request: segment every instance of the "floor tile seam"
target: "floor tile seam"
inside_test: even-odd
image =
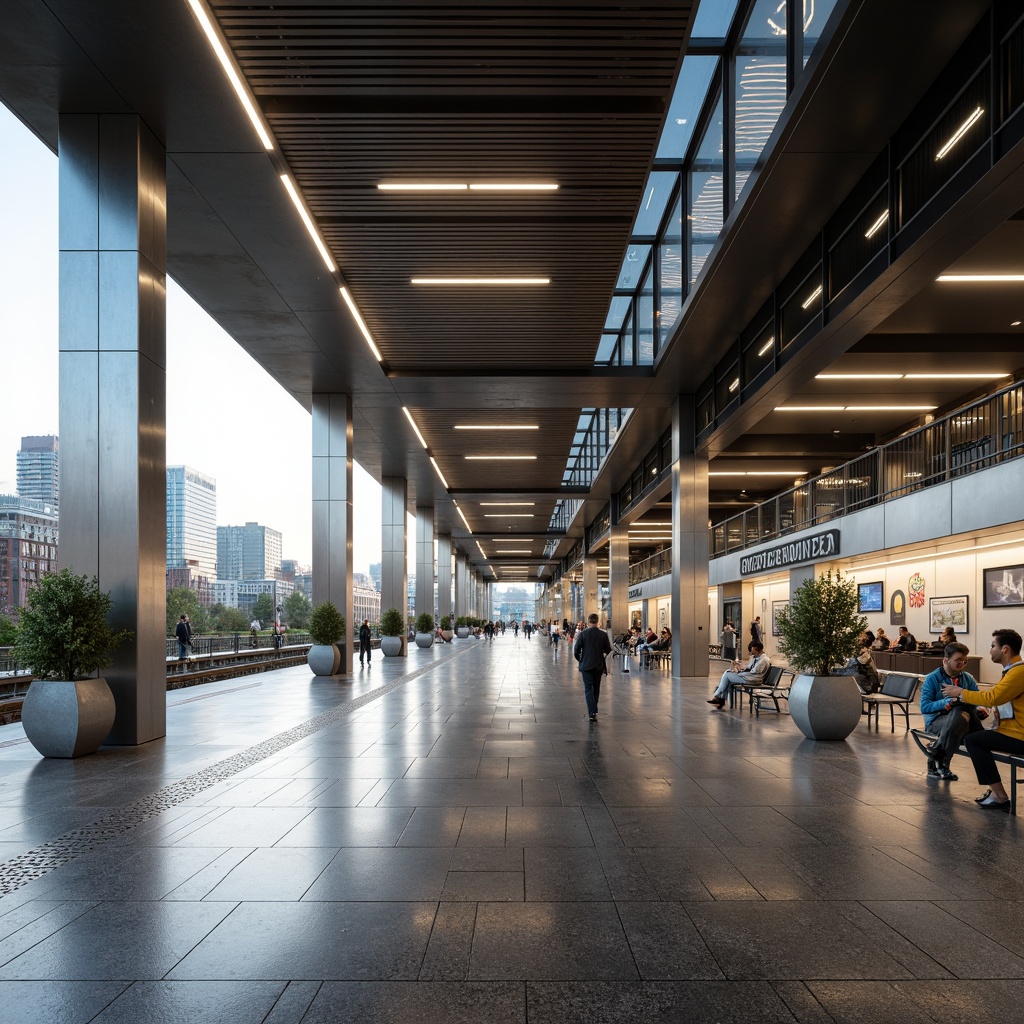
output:
[[[398,689],[414,679],[443,666],[466,651],[458,651],[444,659],[418,669],[295,726],[136,800],[101,819],[69,831],[29,851],[0,864],[0,899],[68,862],[92,851],[168,809],[266,759],[296,742],[324,729],[350,714]]]

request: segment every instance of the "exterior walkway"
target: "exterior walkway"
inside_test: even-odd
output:
[[[0,1022],[70,1024],[152,1021],[291,1024],[335,1021],[596,1024],[600,1022],[1013,1022],[1024,1004],[1024,930],[1021,926],[1021,821],[974,807],[979,789],[961,758],[959,783],[930,783],[909,735],[859,728],[847,744],[805,742],[788,716],[711,711],[705,678],[673,686],[659,670],[613,675],[605,685],[598,726],[589,725],[571,652],[509,635],[492,642],[466,640],[357,670],[351,679],[315,680],[301,667],[169,694],[168,739],[67,762],[42,762],[11,725],[0,729],[0,917]]]

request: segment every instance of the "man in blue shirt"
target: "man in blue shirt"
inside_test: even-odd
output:
[[[962,703],[955,699],[943,696],[942,689],[943,685],[955,685],[964,690],[978,691],[978,684],[970,674],[964,671],[969,648],[962,643],[954,642],[944,646],[942,665],[925,678],[921,691],[920,706],[927,731],[936,735],[937,739],[928,749],[928,777],[954,781],[958,778],[949,768],[950,759],[959,747],[965,735],[982,729],[978,708]]]

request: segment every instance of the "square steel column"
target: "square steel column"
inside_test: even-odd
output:
[[[352,617],[353,571],[352,562],[353,522],[352,399],[346,394],[314,393],[312,397],[312,522],[313,606],[330,601],[346,619],[347,628],[339,673],[345,673],[351,670],[352,642],[359,630]]]
[[[469,615],[469,586],[468,563],[465,555],[459,551],[455,558],[455,617],[465,617]]]
[[[452,596],[452,547],[450,534],[438,534],[437,539],[437,614],[439,619],[447,615],[452,618],[451,627],[454,630],[454,622]]]
[[[434,586],[435,582],[434,542],[434,508],[430,506],[416,506],[416,568],[415,601],[414,605],[416,616],[426,613],[435,618]]]
[[[166,483],[165,426],[166,384],[166,160],[164,147],[135,114],[61,114],[59,118],[59,296],[60,564],[78,574],[97,575],[100,588],[112,597],[111,627],[131,630],[134,638],[114,655],[114,664],[103,672],[116,700],[116,719],[107,743],[132,745],[164,736],[166,731]]]
[[[404,477],[382,477],[382,512],[381,613],[393,607],[400,611],[404,623],[407,615],[408,591],[407,566],[407,531],[406,520],[407,482]],[[406,655],[405,633],[404,629],[402,654]]]
[[[590,556],[583,559],[583,582],[582,586],[583,594],[581,614],[580,619],[586,623],[588,616],[592,613],[600,614],[600,607],[598,577],[598,562],[596,557]]]
[[[681,396],[674,402],[672,432],[672,596],[671,615],[674,677],[705,676],[709,673],[708,551],[708,469],[706,457],[696,454],[694,404],[691,396]]]
[[[608,551],[609,577],[608,585],[609,617],[613,631],[616,635],[626,631],[630,626],[628,609],[629,567],[628,526],[618,522],[616,517],[610,528]]]

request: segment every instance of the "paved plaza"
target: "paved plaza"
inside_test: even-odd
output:
[[[970,764],[958,758],[959,783],[928,782],[923,758],[904,731],[858,729],[846,743],[806,742],[787,715],[710,710],[708,678],[671,682],[664,670],[617,672],[604,682],[598,725],[590,726],[571,652],[508,633],[492,642],[468,640],[355,669],[352,678],[316,679],[300,667],[169,693],[167,739],[72,761],[41,761],[16,725],[0,728],[0,968],[0,1023],[11,1024],[162,1021],[196,1024],[322,1024],[327,1021],[600,1024],[604,1022],[1011,1022],[1024,1020],[1024,928],[1021,923],[1021,823],[977,810]]]

